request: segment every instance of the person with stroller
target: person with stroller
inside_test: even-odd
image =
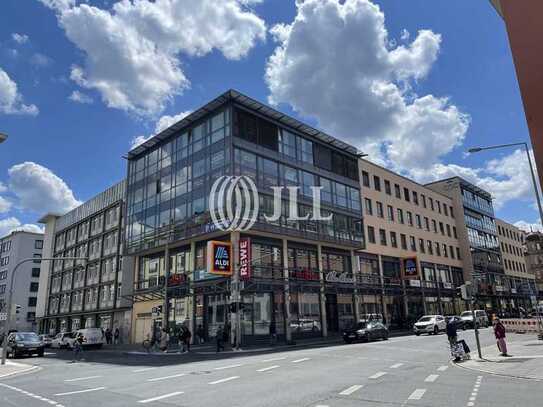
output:
[[[465,359],[470,359],[470,350],[467,344],[464,340],[458,340],[457,325],[452,317],[447,324],[446,331],[450,347],[451,352],[451,356],[453,357],[455,362],[459,362]]]

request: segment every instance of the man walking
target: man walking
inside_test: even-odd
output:
[[[216,351],[217,353],[221,351],[222,350],[224,351],[223,339],[224,331],[223,333],[223,328],[220,326],[219,326],[216,332],[216,343],[217,349]]]
[[[77,361],[81,361],[83,360],[82,355],[82,345],[84,341],[83,335],[80,331],[76,336],[76,337],[73,344],[73,358],[72,363],[74,363]]]
[[[120,343],[120,331],[118,327],[116,327],[114,333],[114,344],[116,344],[116,345]]]
[[[497,343],[498,348],[501,353],[501,356],[505,357],[509,356],[507,352],[507,347],[505,339],[506,335],[506,330],[504,326],[501,322],[499,318],[495,318],[494,321],[495,322],[494,327],[494,332]]]

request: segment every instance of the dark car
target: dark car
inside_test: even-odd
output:
[[[44,355],[44,344],[39,338],[37,334],[33,332],[16,332],[12,333],[8,336],[7,351],[7,355],[16,358],[25,355],[30,355],[36,354],[41,357]]]
[[[447,324],[451,321],[453,321],[456,325],[457,329],[465,330],[467,329],[466,322],[459,316],[447,316],[445,317]]]
[[[358,322],[356,325],[349,329],[346,329],[343,333],[343,338],[346,343],[351,343],[357,341],[362,341],[366,342],[379,339],[387,340],[389,335],[388,330],[385,325],[379,322],[372,322]]]

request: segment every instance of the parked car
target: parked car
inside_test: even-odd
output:
[[[474,311],[467,311],[463,312],[460,316],[463,320],[466,326],[473,329],[476,322],[478,327],[489,327],[489,320],[487,315],[484,310],[476,310]],[[475,314],[475,319],[474,317]]]
[[[42,342],[46,348],[51,347],[52,342],[53,338],[49,335],[41,334],[43,335],[39,335],[39,338]]]
[[[101,328],[85,328],[84,329],[80,329],[75,332],[74,338],[79,334],[83,334],[83,340],[82,347],[94,347],[101,348],[103,344],[104,340],[104,334]]]
[[[15,332],[8,335],[7,346],[6,352],[8,356],[15,358],[25,355],[32,356],[34,353],[40,357],[43,357],[44,353],[44,345],[41,341],[36,333],[32,332]]]
[[[441,315],[425,315],[418,320],[414,325],[413,329],[414,333],[418,336],[423,333],[433,334],[437,335],[441,331],[446,331],[446,323],[445,318]]]
[[[467,330],[466,329],[466,325],[464,320],[459,316],[455,316],[446,316],[445,319],[447,324],[451,321],[453,321],[456,325],[457,329]]]
[[[365,314],[361,315],[359,321],[362,322],[369,322],[371,321],[378,322],[382,324],[384,321],[382,314],[376,313],[372,313],[368,314]]]
[[[302,332],[319,332],[320,330],[320,322],[316,320],[310,319],[298,319],[300,320],[291,321],[290,326],[292,330],[299,333]]]
[[[75,336],[74,332],[63,332],[65,333],[60,333],[55,336],[52,340],[51,345],[52,348],[56,348],[60,349],[63,348],[73,348],[73,344],[75,339]]]
[[[359,322],[349,329],[346,329],[343,333],[343,338],[345,342],[349,344],[356,341],[362,341],[367,342],[373,340],[380,339],[387,340],[389,336],[389,332],[385,325],[379,322],[374,321],[370,322]]]

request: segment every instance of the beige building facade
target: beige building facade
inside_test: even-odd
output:
[[[533,274],[529,273],[526,266],[525,253],[525,232],[524,232],[513,225],[499,219],[496,219],[496,223],[498,232],[498,236],[504,266],[505,274],[513,277],[534,279]]]

